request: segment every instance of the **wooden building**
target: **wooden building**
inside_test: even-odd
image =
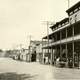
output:
[[[62,60],[66,62],[67,66],[71,65],[69,66],[74,67],[79,67],[80,57],[80,1],[66,11],[68,14],[68,18],[66,18],[58,22],[54,25],[50,27],[52,30],[52,34],[50,34],[48,35],[49,39],[49,44],[43,45],[43,49],[49,49],[51,52],[51,56],[50,58],[53,64],[54,61],[54,65],[56,65],[56,61],[59,57],[60,61]],[[46,36],[42,38],[43,41],[47,39],[47,36]]]

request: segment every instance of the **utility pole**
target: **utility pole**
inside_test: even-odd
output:
[[[70,0],[68,0],[68,9],[70,6]]]
[[[48,55],[49,53],[49,25],[53,25],[53,23],[49,21],[44,21],[42,22],[46,23],[47,27],[47,39],[48,51]],[[48,64],[49,62],[49,55],[48,57]]]
[[[49,46],[49,25],[53,25],[53,22],[48,21],[44,21],[42,22],[46,23],[47,27],[47,38],[48,42],[47,40]]]
[[[31,45],[31,40],[32,36],[30,34],[29,36],[29,42],[30,40],[29,47],[29,62],[31,62],[31,49],[30,51]]]

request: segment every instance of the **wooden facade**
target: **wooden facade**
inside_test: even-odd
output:
[[[49,44],[43,45],[43,49],[47,49],[47,48],[51,50],[51,60],[52,64],[54,62],[55,65],[56,63],[56,61],[59,57],[62,61],[63,59],[67,64],[67,66],[71,65],[71,67],[79,67],[80,57],[80,2],[79,2],[66,11],[68,13],[69,17],[62,20],[58,22],[54,25],[50,27],[52,30],[52,34],[47,35],[49,36]],[[42,38],[44,39],[42,40],[47,40],[47,36],[46,36]]]

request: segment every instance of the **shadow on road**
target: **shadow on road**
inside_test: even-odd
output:
[[[0,80],[33,80],[35,76],[38,76],[36,75],[32,76],[29,74],[18,74],[13,72],[11,73],[0,73]]]

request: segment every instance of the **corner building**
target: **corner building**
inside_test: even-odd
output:
[[[51,60],[53,64],[53,61],[55,66],[56,62],[56,61],[58,58],[63,59],[67,62],[65,63],[69,63],[67,65],[68,67],[70,62],[71,64],[71,66],[74,67],[79,67],[80,57],[80,1],[66,11],[67,12],[69,17],[62,20],[58,22],[54,25],[50,27],[52,29],[52,33],[48,35],[48,37],[46,36],[41,39],[43,40],[47,40],[49,36],[49,44],[43,45],[43,49],[50,49],[52,51],[51,54]]]

